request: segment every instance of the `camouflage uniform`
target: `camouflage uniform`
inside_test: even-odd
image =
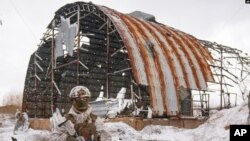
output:
[[[28,121],[28,116],[26,112],[22,112],[18,111],[15,113],[16,124],[15,122],[14,132],[12,133],[16,134],[15,133],[18,129],[22,128],[22,130],[24,130],[28,129],[29,124]]]
[[[59,123],[57,127],[53,130],[52,135],[51,141],[95,141],[100,139],[97,136],[96,128],[95,124],[96,116],[92,114],[92,109],[89,105],[85,105],[88,101],[82,99],[78,100],[81,102],[78,102],[75,98],[81,97],[82,98],[87,96],[89,99],[90,95],[88,89],[83,89],[87,87],[81,87],[77,86],[71,90],[70,97],[72,99],[73,105],[68,113],[64,115],[65,119],[66,120],[60,123]],[[82,102],[86,102],[84,103],[80,103]]]

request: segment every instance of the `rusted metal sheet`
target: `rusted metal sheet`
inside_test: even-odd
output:
[[[98,6],[111,20],[116,27],[128,51],[134,75],[137,83],[140,84],[148,84],[150,89],[151,103],[154,114],[161,116],[165,114],[174,116],[179,114],[180,110],[179,94],[177,93],[178,88],[182,86],[188,89],[203,90],[207,90],[207,81],[214,81],[208,62],[212,60],[212,58],[207,49],[201,46],[196,39],[192,36],[172,28],[151,22],[139,19],[123,14],[105,7]]]
[[[137,46],[136,41],[135,43],[135,38],[131,35],[129,30],[128,30],[126,25],[118,16],[113,13],[108,9],[101,6],[99,6],[100,10],[102,10],[111,20],[116,27],[121,36],[121,37],[125,44],[128,51],[128,55],[131,60],[133,60],[131,63],[136,81],[136,82],[140,82],[140,84],[148,85],[147,77],[145,71],[144,65],[144,61],[142,59],[140,51]]]

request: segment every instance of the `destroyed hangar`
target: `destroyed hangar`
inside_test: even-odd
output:
[[[221,86],[218,92],[221,96],[222,101],[222,95],[228,94],[221,88],[230,85],[221,80],[226,69],[223,69],[222,58],[217,66],[213,64],[216,60],[211,54],[211,50],[221,51],[220,55],[225,54],[228,52],[238,55],[240,51],[236,49],[230,48],[206,41],[200,40],[193,36],[168,26],[158,23],[152,15],[137,11],[129,14],[124,14],[112,9],[102,6],[96,5],[92,3],[76,2],[64,6],[55,12],[55,15],[43,36],[37,49],[31,56],[26,76],[22,109],[29,112],[29,116],[34,117],[48,118],[56,108],[68,110],[71,105],[68,96],[70,89],[77,85],[83,85],[89,88],[92,94],[91,101],[94,101],[102,92],[104,97],[109,98],[115,98],[119,91],[124,88],[125,98],[134,100],[132,104],[133,108],[143,106],[145,110],[147,107],[151,107],[154,117],[193,116],[193,102],[192,91],[194,90],[202,93],[203,95],[199,102],[203,112],[208,110],[209,97],[206,93],[208,90],[208,83],[214,83]],[[221,67],[216,73],[213,69],[217,67]],[[222,102],[224,106],[229,103]],[[218,79],[213,78],[217,74]],[[234,74],[227,74],[231,77]]]

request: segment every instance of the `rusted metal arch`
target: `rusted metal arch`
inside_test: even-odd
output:
[[[102,25],[100,25],[97,32],[104,32],[108,40],[109,36],[114,40],[110,41],[120,44],[105,53],[109,54],[106,63],[108,63],[109,58],[114,59],[116,53],[121,49],[125,49],[127,52],[125,58],[128,68],[121,68],[118,70],[113,70],[113,72],[119,72],[122,70],[129,70],[131,77],[131,85],[135,82],[136,86],[142,85],[149,87],[150,101],[154,116],[176,116],[181,114],[180,107],[180,95],[178,91],[181,86],[188,90],[207,90],[207,82],[214,81],[209,65],[212,58],[207,49],[206,49],[199,43],[197,39],[192,36],[172,28],[155,23],[135,18],[118,12],[109,8],[92,4],[93,3],[75,2],[77,3],[68,4],[64,6],[57,11],[54,19],[56,28],[60,23],[60,16],[68,17],[72,18],[72,23],[76,22],[77,18],[76,13],[80,10],[80,16],[81,20],[86,18],[86,22],[81,23],[80,28],[83,30],[87,25],[90,29],[91,27],[90,23],[96,20],[102,21]],[[45,42],[51,39],[51,31],[53,30],[52,21],[48,26],[48,32],[44,38]],[[112,67],[115,63],[110,63],[106,68]],[[44,41],[40,41],[42,45],[40,50],[43,50]],[[106,70],[108,78],[112,72]],[[108,46],[109,41],[103,44]]]
[[[153,65],[155,61],[150,61],[150,56],[146,54],[144,45],[147,39],[151,40],[150,36],[156,39],[161,37],[156,36],[156,34],[152,35],[152,30],[150,28],[150,25],[155,25],[153,26],[159,30],[157,31],[162,33],[168,43],[172,40],[172,47],[179,59],[177,63],[183,64],[182,67],[183,72],[182,76],[186,76],[185,80],[186,84],[185,87],[189,89],[206,90],[206,82],[210,81],[214,81],[211,71],[208,64],[208,61],[211,61],[211,56],[205,48],[198,43],[197,39],[186,34],[181,34],[176,30],[150,22],[141,20],[125,15],[114,10],[111,10],[105,7],[98,7],[101,9],[110,17],[117,28],[125,43],[128,49],[132,62],[129,63],[134,67],[133,72],[138,72],[134,74],[134,75],[138,83],[145,83],[149,85],[151,89],[151,101],[153,106],[156,113],[160,115],[163,113],[158,109],[162,110],[163,104],[160,104],[163,96],[165,96],[170,93],[162,92],[168,87],[166,84],[159,89],[156,88],[155,85],[164,84],[164,81],[158,79],[167,71],[162,72],[161,67],[154,73],[153,66],[149,67],[148,68],[146,64],[150,64]],[[176,115],[179,111],[178,106],[176,106],[175,110],[168,110],[165,108],[163,112],[169,115]],[[173,77],[175,73],[174,68],[173,70],[169,69]],[[190,68],[190,70],[187,69],[188,67],[193,66],[193,62],[197,64],[196,66]],[[166,32],[170,33],[171,37],[164,35]],[[175,104],[179,105],[178,100],[173,100]],[[145,63],[142,67],[138,66],[141,62]],[[158,45],[159,39],[155,43],[154,41],[154,45]],[[171,96],[175,95],[176,99],[178,99],[178,94],[174,94]],[[167,98],[162,103],[167,104]],[[146,74],[147,79],[141,80],[140,79],[144,78]],[[167,85],[176,85],[178,82]],[[174,86],[176,91],[179,86]],[[189,52],[192,48],[195,52]],[[167,47],[161,46],[163,50]],[[161,52],[156,52],[156,58],[158,54]],[[146,33],[147,31],[151,31],[151,33]],[[184,57],[189,55],[189,58]],[[171,64],[168,59],[168,64]],[[179,72],[178,76],[182,75]],[[158,65],[160,60],[158,58]],[[193,73],[187,73],[187,71],[191,72]],[[141,29],[142,26],[145,29]],[[138,48],[134,47],[132,46],[140,47]],[[200,51],[200,50],[202,50],[202,55]],[[173,81],[179,81],[177,79]],[[159,104],[161,105],[156,105],[156,103]],[[183,49],[178,49],[180,47]],[[133,63],[138,65],[133,65]],[[126,39],[129,38],[129,40]],[[133,51],[130,50],[133,49]]]
[[[213,81],[213,77],[211,76],[211,72],[208,65],[207,60],[209,56],[207,50],[203,49],[199,49],[202,48],[200,47],[196,40],[194,43],[191,42],[195,40],[193,37],[192,40],[186,40],[192,38],[190,37],[184,37],[188,35],[182,35],[178,34],[175,30],[164,27],[164,29],[171,33],[175,38],[175,43],[179,42],[180,46],[186,55],[187,56],[191,56],[186,59],[189,60],[189,65],[193,66],[196,61],[198,62],[199,63],[195,67],[191,67],[192,69],[193,76],[196,86],[192,86],[191,89],[206,89],[206,83],[208,80]],[[167,86],[166,83],[164,85],[164,80],[159,83],[158,84],[159,77],[153,78],[153,76],[163,76],[164,72],[162,72],[162,68],[155,72],[159,73],[157,74],[151,75],[153,71],[144,68],[144,71],[139,71],[135,69],[141,69],[144,67],[137,67],[138,63],[133,62],[135,57],[130,55],[134,53],[135,52],[130,52],[130,48],[126,47],[130,53],[128,54],[130,57],[131,63],[136,81],[140,84],[140,83],[143,84],[143,82],[138,80],[146,76],[138,76],[137,73],[146,72],[147,76],[147,80],[144,79],[144,84],[146,81],[146,85],[149,81],[150,82],[149,86],[151,87],[150,92],[151,90],[151,95],[152,101],[157,100],[154,102],[152,102],[155,111],[154,111],[156,115],[162,115],[165,111],[165,114],[171,114],[171,112],[167,110],[166,101],[162,102],[162,97],[166,97],[166,93],[160,91],[165,91]],[[139,52],[145,48],[144,46],[146,40],[143,36],[139,37],[145,30],[146,29],[140,31],[142,32],[139,34],[134,34],[133,32],[137,30],[135,28],[142,26],[136,25],[136,24],[132,26],[130,23],[132,22],[135,23],[148,23],[145,21],[141,21],[132,17],[130,19],[130,16],[124,15],[114,10],[111,10],[105,7],[99,6],[97,7],[102,10],[111,20],[116,27],[120,35],[123,39],[123,41],[126,45],[126,38],[132,33],[132,35],[130,39],[135,38],[139,38],[139,40],[143,41],[144,40],[141,44],[140,50],[137,55],[141,54]],[[206,58],[200,56],[203,56],[199,54],[198,50],[203,50],[203,54],[204,52]],[[194,50],[194,57],[190,54],[191,52],[188,53],[189,48]],[[178,105],[178,95],[174,94],[176,98],[175,102],[172,102]],[[158,58],[158,63],[155,64],[159,66],[156,68],[159,68],[163,65],[159,65],[160,58],[159,60]],[[178,114],[179,107],[174,112],[177,112],[173,114],[173,111],[172,112],[173,115]],[[147,64],[153,65],[154,60],[150,62],[146,63]],[[126,28],[129,28],[130,28],[128,33],[125,33]],[[121,26],[126,27],[123,31],[121,31],[122,27],[118,27]],[[199,68],[200,66],[200,71],[193,69],[196,68],[197,70],[197,66]],[[160,85],[161,84],[160,89],[154,88]],[[178,86],[174,86],[175,88],[175,92],[176,92]],[[165,109],[161,109],[163,108],[163,102],[165,106]],[[116,18],[121,20],[120,22],[116,20]],[[200,82],[202,82],[203,87],[201,87]],[[196,72],[201,72],[201,73],[197,75]],[[144,58],[144,62],[148,60]],[[161,94],[157,96],[157,93],[161,93]],[[149,33],[147,38],[149,38],[150,34]],[[189,45],[187,47],[183,47],[187,45],[185,44]],[[156,103],[160,104],[162,105],[156,105]],[[146,52],[148,51],[144,51],[144,55]],[[189,58],[192,56],[193,58],[194,59]],[[197,58],[195,62],[194,58]],[[146,67],[150,69],[150,66]],[[172,72],[171,70],[172,74],[174,74],[173,70]],[[190,83],[192,84],[191,80],[188,84]],[[201,69],[201,68],[206,68],[202,70]],[[201,79],[204,77],[204,80]],[[134,43],[138,43],[140,42],[136,42]],[[170,79],[172,78],[168,78],[166,79]],[[178,81],[178,78],[177,80],[174,81]],[[146,31],[148,30],[147,28]],[[195,44],[196,46],[193,45]],[[159,51],[158,54],[160,53]],[[146,57],[149,58],[151,57]],[[170,85],[172,84],[167,84]],[[179,106],[174,106],[177,107]]]

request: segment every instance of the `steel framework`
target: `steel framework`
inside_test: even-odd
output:
[[[228,87],[238,83],[244,86],[244,80],[249,76],[249,57],[241,55],[241,51],[206,41],[197,39],[190,35],[170,27],[158,23],[154,21],[149,21],[130,16],[102,6],[95,5],[91,3],[77,2],[76,3],[68,4],[59,9],[55,14],[55,16],[49,25],[37,49],[31,56],[26,76],[23,100],[23,110],[29,110],[29,117],[50,117],[56,107],[67,111],[70,107],[70,100],[68,97],[69,90],[76,85],[84,85],[88,87],[92,94],[92,100],[98,97],[100,91],[104,90],[105,98],[114,98],[121,88],[126,88],[125,98],[130,98],[134,101],[133,108],[143,105],[145,109],[148,105],[152,108],[154,117],[180,116],[183,115],[193,116],[192,109],[198,103],[199,109],[204,113],[208,113],[210,95],[219,91],[220,95],[220,108],[232,106],[230,96],[233,94]],[[74,40],[74,51],[72,57],[68,52],[64,51],[64,55],[59,57],[55,57],[56,38],[59,34],[59,29],[62,25],[61,17],[69,20],[69,24],[77,24],[77,34]],[[230,65],[225,63],[232,58],[236,59],[235,64],[240,64],[239,77],[231,72]],[[199,100],[195,100],[193,91],[197,91],[199,96]],[[213,85],[220,85],[212,91]],[[88,44],[84,39],[89,39]]]

